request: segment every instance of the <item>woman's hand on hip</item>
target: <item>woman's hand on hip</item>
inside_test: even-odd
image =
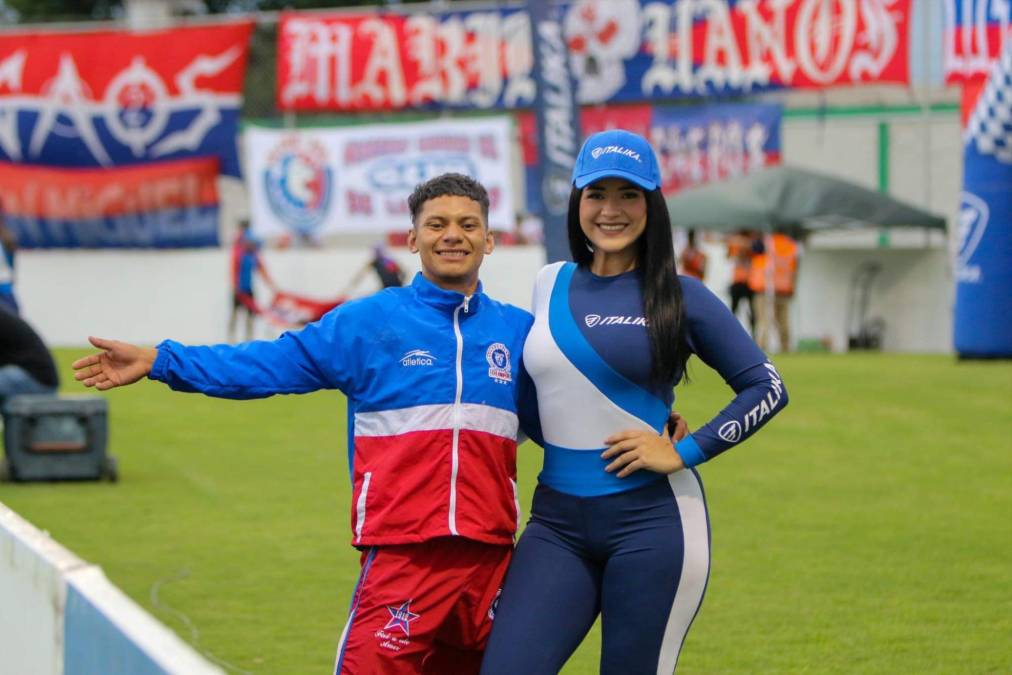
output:
[[[659,435],[650,431],[624,431],[611,436],[605,442],[608,447],[602,454],[602,458],[612,460],[604,470],[616,473],[616,477],[623,478],[640,469],[646,469],[657,473],[668,474],[684,469],[684,464],[667,435]]]

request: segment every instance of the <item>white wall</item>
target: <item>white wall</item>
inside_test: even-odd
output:
[[[228,253],[224,248],[187,251],[21,251],[18,257],[17,295],[26,319],[33,324],[50,346],[77,346],[86,344],[88,334],[150,345],[168,337],[193,344],[225,341],[231,304]],[[274,280],[283,290],[323,299],[338,296],[347,283],[370,258],[369,249],[267,250],[263,259]],[[495,298],[527,308],[530,304],[534,277],[544,262],[544,252],[538,247],[502,247],[486,258],[482,277],[487,292]],[[412,276],[419,268],[417,258],[405,249],[390,250]],[[360,295],[379,288],[372,275],[357,288]],[[262,326],[258,336],[275,335]],[[262,288],[259,297],[268,298],[270,293]]]
[[[784,163],[840,177],[872,189],[879,188],[879,124],[887,124],[888,174],[885,181],[892,196],[948,218],[957,211],[962,183],[962,145],[959,112],[924,114],[876,114],[830,117],[822,120],[813,117],[785,119],[782,130],[783,159]]]
[[[894,196],[949,218],[951,224],[958,209],[963,177],[963,145],[960,118],[957,112],[941,114],[904,116],[892,119],[889,125],[889,191]]]
[[[168,337],[192,344],[225,341],[230,303],[226,251],[216,250],[194,251],[134,252],[22,252],[19,262],[19,296],[26,317],[52,346],[80,346],[90,333],[149,345]],[[835,350],[845,350],[847,338],[846,312],[852,275],[861,261],[875,260],[884,266],[874,285],[868,315],[886,318],[885,348],[892,351],[951,352],[952,283],[947,253],[938,237],[926,242],[920,232],[912,233],[913,241],[897,240],[893,249],[871,248],[878,233],[870,232],[859,238],[815,238],[804,254],[798,292],[791,314],[794,338],[829,338]],[[319,298],[336,296],[369,256],[367,250],[329,249],[266,251],[265,263],[282,289]],[[529,309],[535,274],[545,261],[538,247],[502,247],[485,259],[482,276],[486,291],[495,298]],[[707,284],[726,301],[730,272],[719,241],[705,244],[709,257]],[[412,274],[418,269],[417,258],[402,248],[391,251]],[[358,288],[362,295],[379,287],[371,277]],[[278,332],[261,324],[257,337],[273,336]]]
[[[881,271],[872,283],[866,319],[879,317],[885,320],[882,347],[886,351],[948,352],[952,350],[952,318],[953,284],[948,268],[948,255],[944,249],[843,250],[807,250],[799,277],[798,290],[793,309],[794,338],[827,338],[835,351],[846,351],[847,337],[857,327],[847,325],[847,309],[855,292],[852,281],[858,266],[866,261],[881,264]]]

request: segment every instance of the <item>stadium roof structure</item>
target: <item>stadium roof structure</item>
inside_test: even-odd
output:
[[[810,231],[837,228],[897,226],[919,227],[945,230],[945,218],[923,210],[882,193],[839,178],[804,169],[782,165],[755,170],[742,177],[679,192],[666,199],[673,227],[734,231],[744,228],[765,230],[782,229],[799,234]]]

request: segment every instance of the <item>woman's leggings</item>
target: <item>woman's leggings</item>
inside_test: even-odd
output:
[[[518,544],[508,572],[481,671],[482,675],[555,675],[583,640],[599,612],[602,618],[602,643],[600,669],[602,675],[623,675],[673,673],[683,641],[701,603],[709,574],[710,548],[709,524],[702,484],[696,471],[683,470],[627,492],[595,497],[575,497],[539,484],[535,492],[531,518]]]

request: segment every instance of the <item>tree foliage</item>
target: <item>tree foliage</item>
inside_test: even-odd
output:
[[[288,9],[294,10],[349,6],[382,5],[384,0],[342,0],[338,2],[325,0],[204,0],[210,12],[217,13],[258,10],[265,11]]]
[[[4,4],[17,12],[20,21],[25,23],[40,22],[72,21],[86,19],[109,19],[114,17],[118,11],[122,11],[122,0],[4,0]]]
[[[0,8],[3,4],[16,11],[21,22],[25,23],[88,20],[106,20],[123,16],[125,0],[0,0]],[[294,10],[360,6],[381,6],[399,3],[390,3],[385,0],[202,0],[208,13],[216,14],[289,9]],[[410,3],[425,2],[429,0],[400,0],[405,4]]]

